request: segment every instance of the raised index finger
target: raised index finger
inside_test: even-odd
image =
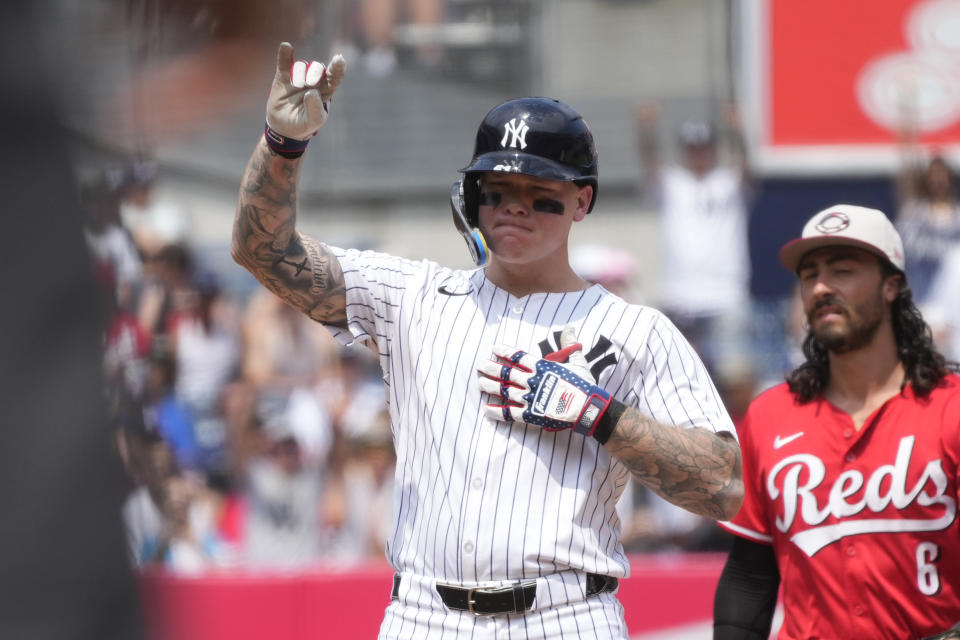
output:
[[[291,69],[293,63],[294,47],[288,42],[282,42],[279,46],[277,54],[277,72],[286,76],[285,80],[289,81]]]

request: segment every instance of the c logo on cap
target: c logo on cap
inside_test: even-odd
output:
[[[841,212],[834,211],[826,214],[818,221],[815,227],[818,231],[824,234],[831,234],[839,232],[850,226],[850,219],[848,215]]]

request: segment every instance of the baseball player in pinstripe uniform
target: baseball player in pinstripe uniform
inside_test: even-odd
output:
[[[394,505],[395,527],[385,550],[396,575],[380,638],[627,638],[622,609],[614,593],[630,566],[620,543],[615,504],[631,473],[665,497],[690,510],[719,519],[733,516],[742,501],[739,449],[734,429],[700,360],[675,328],[656,310],[631,304],[575,275],[567,259],[568,231],[591,211],[597,192],[597,157],[591,133],[579,113],[560,101],[544,98],[513,99],[490,110],[479,127],[474,156],[452,193],[453,217],[479,267],[459,271],[373,252],[332,247],[294,231],[300,154],[327,117],[331,99],[346,70],[342,56],[326,65],[294,61],[292,46],[283,43],[267,108],[267,125],[244,174],[233,236],[232,255],[269,289],[328,328],[341,342],[369,341],[376,346],[388,395],[397,458]]]

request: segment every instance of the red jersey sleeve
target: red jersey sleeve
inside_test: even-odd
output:
[[[764,491],[762,486],[762,475],[759,469],[758,451],[755,445],[754,431],[763,427],[759,403],[754,400],[737,429],[741,447],[743,480],[745,497],[743,505],[734,518],[717,523],[726,530],[741,537],[770,545],[773,541],[769,527],[769,520],[765,513]]]

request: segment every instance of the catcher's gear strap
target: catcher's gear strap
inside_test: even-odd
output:
[[[772,546],[736,537],[717,585],[714,606],[714,640],[765,640],[769,637],[779,589],[780,575]]]
[[[609,439],[620,418],[627,408],[626,405],[615,399],[611,399],[610,403],[606,410],[599,420],[594,430],[593,437],[598,440],[601,444],[605,444]]]

